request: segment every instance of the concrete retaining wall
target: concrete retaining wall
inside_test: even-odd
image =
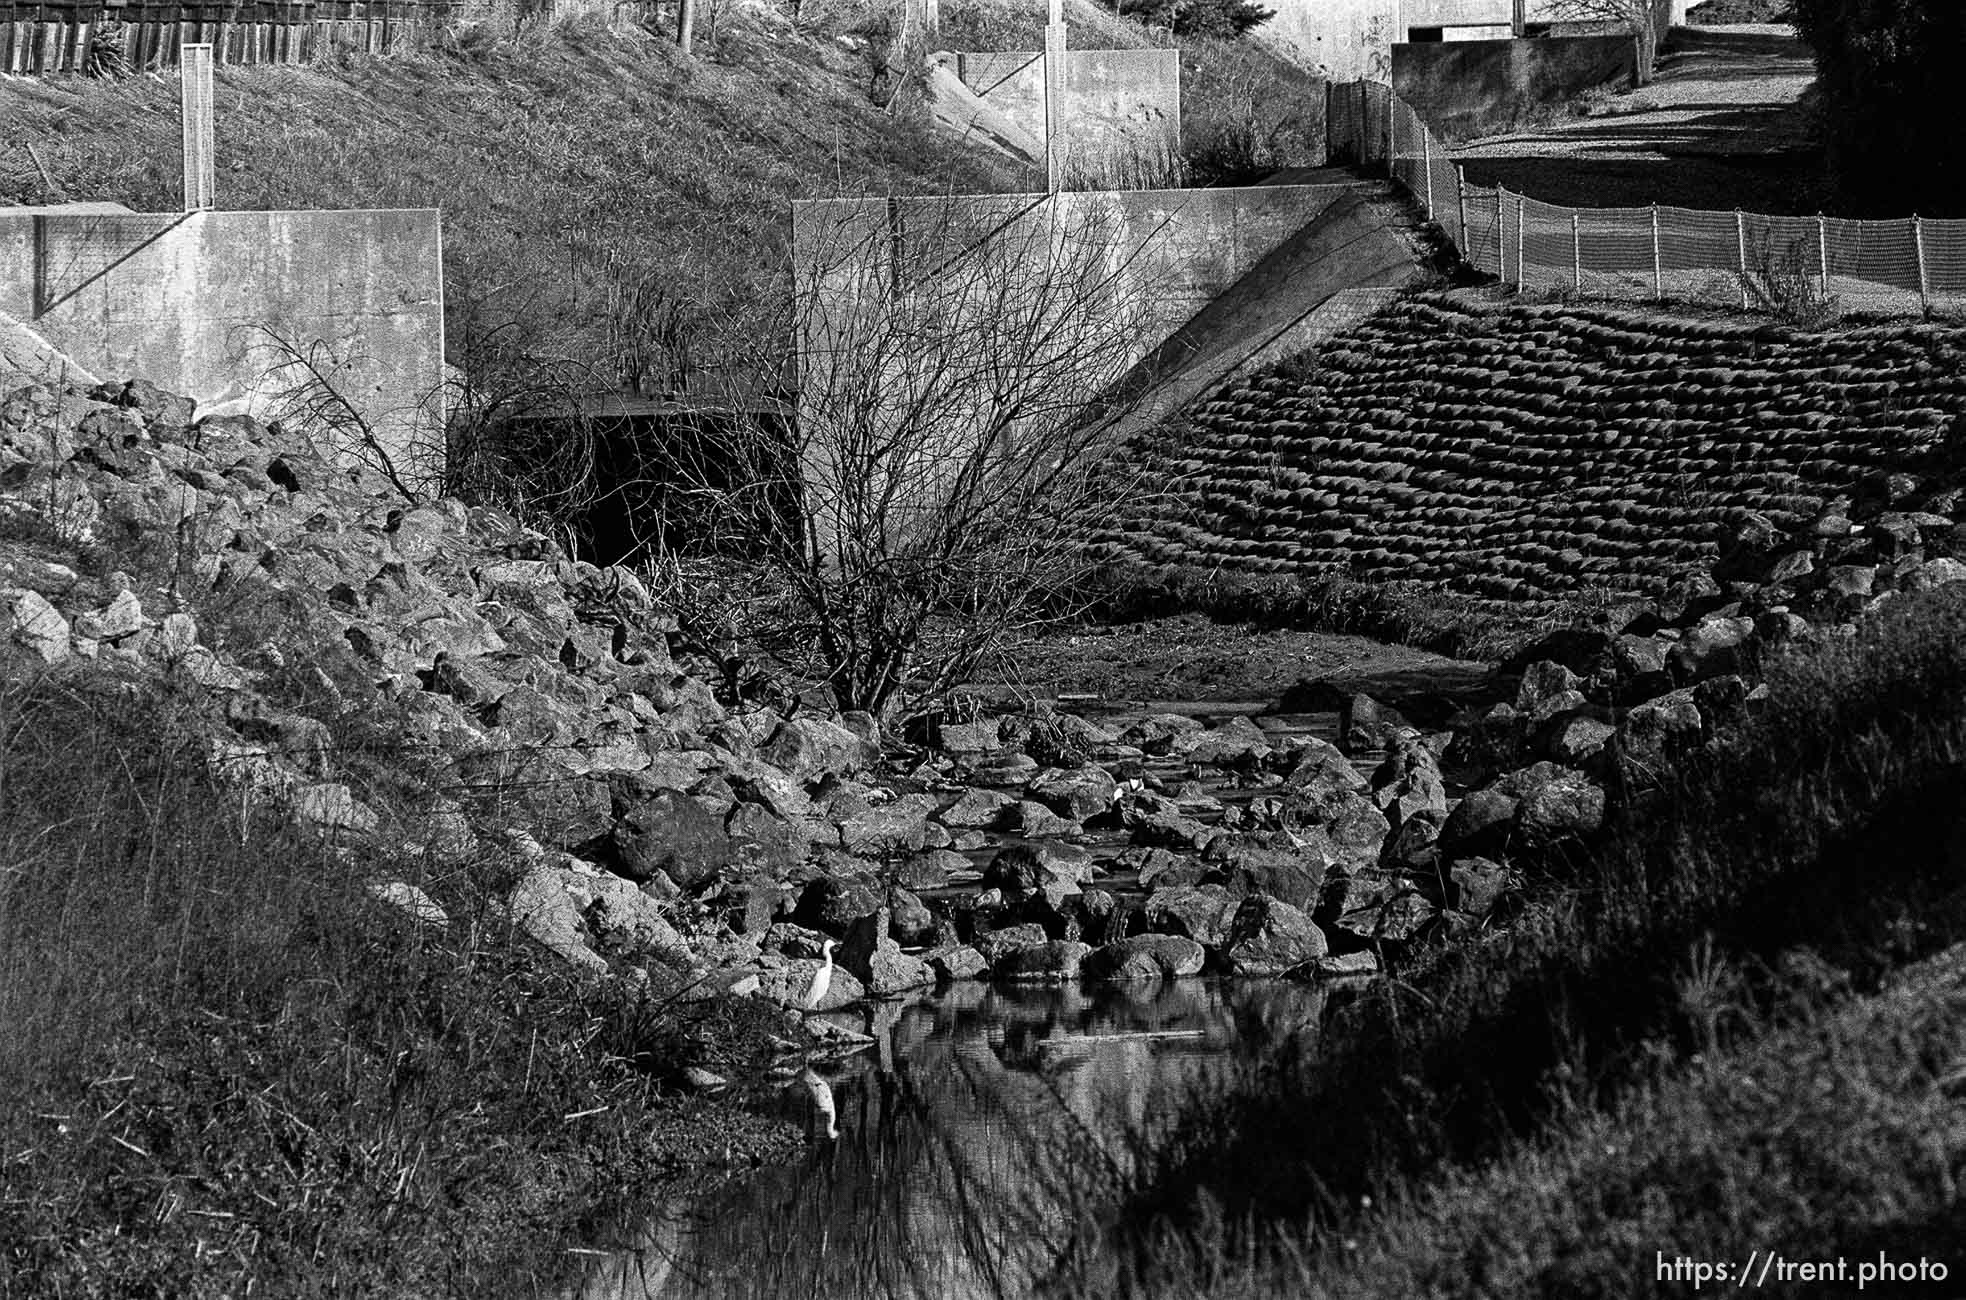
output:
[[[1179,51],[1144,48],[1140,50],[1067,50],[1063,73],[1066,166],[1078,179],[1101,185],[1122,184],[1179,153],[1181,113]],[[1041,141],[1044,133],[1044,81],[1041,55],[1035,52],[957,53],[957,76],[986,104]]]
[[[1389,83],[1393,77],[1393,47],[1407,41],[1414,28],[1442,28],[1445,42],[1462,43],[1471,37],[1498,38],[1513,32],[1515,0],[1268,0],[1276,15],[1260,29],[1265,35],[1289,45],[1332,80],[1345,81],[1363,79]],[[1561,0],[1527,0],[1522,18],[1529,27],[1546,27],[1563,21]],[[1666,21],[1684,21],[1685,0],[1658,0],[1661,35]]]
[[[1097,240],[1100,256],[1134,315],[1134,361],[1146,354],[1348,191],[1345,185],[1302,185],[1183,190],[1066,192],[1055,196],[1017,195],[810,201],[794,203],[794,258],[802,300],[812,292],[819,266],[843,294],[866,269],[861,254],[925,231],[945,232],[953,245],[981,230],[1007,242],[1045,225],[1055,226],[1064,242]],[[835,264],[841,253],[855,254],[852,269]],[[1048,240],[1032,238],[1032,248],[1048,246]]]
[[[1066,192],[1061,194],[810,201],[794,204],[793,246],[799,355],[798,439],[813,532],[823,554],[845,553],[853,539],[876,535],[897,554],[932,548],[934,533],[956,514],[961,486],[1031,463],[1022,450],[1068,443],[1086,404],[1110,392],[1123,374],[1287,240],[1351,191],[1345,186],[1278,186],[1236,189]]]
[[[430,473],[441,466],[427,463],[441,414],[436,405],[444,375],[440,216],[436,210],[213,212],[186,214],[39,214],[18,209],[0,212],[0,320],[10,316],[56,351],[106,379],[144,378],[195,398],[203,408],[222,407],[275,416],[290,408],[302,373],[274,342],[274,334],[297,345],[372,428],[402,469]]]
[[[1491,41],[1403,44],[1393,47],[1392,82],[1396,94],[1420,114],[1437,135],[1450,139],[1463,139],[1504,129],[1538,109],[1567,102],[1585,90],[1609,84],[1628,86],[1636,75],[1636,44],[1628,34]]]

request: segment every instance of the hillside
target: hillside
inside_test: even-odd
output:
[[[611,387],[638,377],[653,391],[712,386],[716,370],[760,363],[785,296],[781,282],[792,199],[862,194],[1002,191],[1032,188],[1034,175],[936,132],[903,96],[894,112],[882,63],[890,32],[884,11],[834,4],[732,6],[699,34],[697,59],[685,59],[668,36],[580,11],[520,31],[488,21],[453,28],[439,49],[394,59],[348,58],[307,67],[226,67],[216,74],[218,197],[221,208],[442,207],[449,358],[493,399],[542,389]],[[177,83],[171,75],[0,81],[0,203],[108,199],[145,211],[179,206]],[[1200,43],[1188,52],[1188,140],[1258,168],[1305,160],[1323,104],[1315,83],[1257,45]],[[944,6],[946,46],[1036,48],[1041,11],[988,2]],[[1074,46],[1149,44],[1147,29],[1080,0],[1068,6]]]
[[[1113,553],[1158,568],[1216,568],[1308,576],[1337,573],[1366,582],[1413,580],[1500,601],[1548,601],[1591,591],[1657,594],[1673,576],[1718,555],[1728,526],[1749,511],[1789,524],[1886,471],[1924,466],[1945,445],[1966,404],[1966,329],[1933,323],[1878,326],[1813,333],[1746,318],[1693,318],[1617,309],[1502,303],[1459,293],[1411,296],[1305,359],[1232,388],[1194,410],[1191,430],[1162,451],[1177,491],[1153,516],[1119,523],[1102,538]]]

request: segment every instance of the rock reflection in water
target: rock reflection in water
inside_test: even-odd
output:
[[[1140,1149],[1192,1093],[1217,1087],[1259,1048],[1314,1033],[1325,1001],[1319,988],[1286,983],[1182,981],[1168,984],[1091,990],[960,985],[932,998],[867,1010],[853,1026],[876,1035],[879,1049],[794,1080],[777,1102],[804,1116],[815,1139],[806,1159],[668,1206],[636,1207],[635,1227],[603,1245],[614,1251],[573,1294],[584,1300],[720,1297],[988,1297],[1023,1294],[1054,1265],[1092,1209],[1106,1204]]]

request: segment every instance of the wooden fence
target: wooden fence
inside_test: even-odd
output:
[[[22,3],[18,0],[0,0],[0,74],[33,75],[124,69],[137,71],[175,66],[183,43],[209,43],[219,63],[298,63],[329,50],[386,54],[421,44],[452,12],[452,0],[267,0],[238,3],[159,3],[152,0],[86,4]]]

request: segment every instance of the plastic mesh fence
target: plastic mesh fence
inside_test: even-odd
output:
[[[1403,186],[1472,267],[1524,288],[1624,299],[1664,298],[1768,309],[1817,304],[1874,313],[1966,308],[1966,220],[1849,220],[1674,208],[1574,209],[1468,183],[1452,158],[1415,112],[1380,82],[1332,84],[1327,91],[1327,159],[1386,174]]]

